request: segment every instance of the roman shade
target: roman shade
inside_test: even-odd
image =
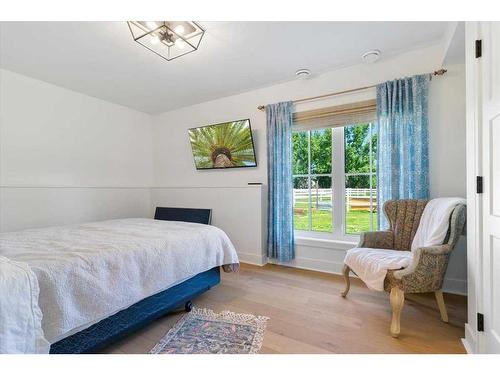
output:
[[[376,103],[376,99],[362,101],[312,110],[294,113],[293,120],[293,130],[297,131],[301,131],[324,128],[335,127],[339,127],[348,125],[373,122],[377,120]]]

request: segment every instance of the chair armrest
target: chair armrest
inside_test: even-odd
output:
[[[404,290],[408,292],[429,292],[441,289],[449,258],[452,249],[449,244],[444,244],[436,246],[419,248],[414,251],[412,261],[408,267],[393,272],[394,278],[402,283]]]
[[[376,248],[383,249],[392,249],[394,242],[394,235],[392,231],[374,231],[372,232],[367,232],[361,233],[359,242],[358,247]]]

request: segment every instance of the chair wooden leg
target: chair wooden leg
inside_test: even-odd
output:
[[[343,292],[342,291],[341,296],[345,298],[347,295],[349,291],[350,287],[350,279],[349,277],[350,269],[345,263],[342,270],[345,283],[345,288]]]
[[[442,290],[439,290],[435,291],[435,296],[440,313],[442,321],[448,323],[448,316],[447,311],[444,300]]]
[[[400,330],[400,317],[401,313],[404,303],[404,293],[401,289],[397,287],[392,287],[390,294],[390,301],[392,309],[392,318],[391,322],[390,331],[391,335],[396,338],[399,336]]]

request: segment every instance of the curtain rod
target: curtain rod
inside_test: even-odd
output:
[[[311,97],[304,98],[291,101],[294,103],[298,103],[313,100],[319,99],[332,96],[349,93],[364,90],[378,86],[376,85],[372,85],[370,86],[361,87],[359,88],[346,90],[327,94]],[[430,73],[431,77],[434,76],[439,76],[443,75],[448,71],[445,69],[440,69]],[[265,110],[266,105],[260,105],[256,108],[261,111]]]

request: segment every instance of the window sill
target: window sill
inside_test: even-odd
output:
[[[348,240],[348,241],[332,239],[318,238],[308,237],[301,235],[297,235],[295,238],[295,244],[298,245],[306,246],[323,248],[339,250],[348,250],[356,246],[359,242]]]

